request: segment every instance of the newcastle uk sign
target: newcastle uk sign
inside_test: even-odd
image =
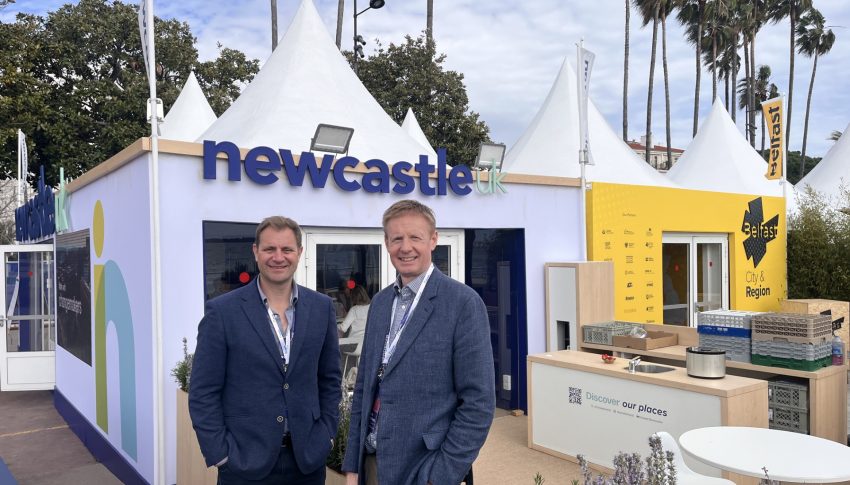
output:
[[[398,161],[391,166],[381,159],[370,159],[363,164],[369,171],[359,177],[345,168],[355,168],[360,162],[355,156],[345,156],[334,162],[334,155],[324,154],[320,164],[312,152],[302,152],[297,163],[290,149],[277,150],[263,146],[252,148],[246,155],[243,164],[238,146],[228,141],[217,142],[205,140],[203,144],[203,178],[211,180],[217,179],[217,156],[224,153],[227,166],[227,178],[231,181],[241,181],[243,171],[252,182],[262,185],[269,185],[285,178],[291,186],[302,187],[307,181],[315,188],[324,188],[330,180],[343,191],[352,192],[360,190],[369,193],[386,193],[409,194],[418,189],[424,196],[444,196],[452,193],[461,196],[469,195],[474,189],[480,193],[508,192],[501,184],[504,174],[494,169],[489,170],[489,179],[483,182],[478,171],[474,177],[471,169],[464,165],[449,167],[446,160],[446,151],[443,147],[437,150],[437,167],[429,164],[427,155],[420,155],[418,163],[412,164],[406,161]],[[436,179],[429,178],[431,174],[436,174]],[[417,174],[410,173],[415,169]]]

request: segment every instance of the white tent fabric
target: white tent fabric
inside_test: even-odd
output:
[[[797,184],[801,189],[807,184],[825,196],[833,199],[839,197],[842,182],[846,189],[850,190],[850,125],[849,123],[842,135],[835,143],[820,162]]]
[[[165,117],[163,122],[160,126],[160,136],[167,139],[183,141],[194,141],[208,128],[215,122],[217,118],[200,87],[194,72],[191,72],[179,95]]]
[[[198,140],[230,141],[241,147],[265,146],[288,149],[296,153],[309,150],[317,125],[321,123],[354,128],[348,154],[363,160],[377,158],[391,164],[401,160],[416,163],[420,154],[425,154],[424,148],[388,116],[355,75],[331,39],[311,0],[303,0],[285,35],[264,66],[235,102]]]
[[[768,180],[765,176],[767,165],[763,158],[753,149],[742,135],[725,109],[718,97],[714,102],[710,114],[703,122],[694,138],[684,152],[682,156],[666,174],[669,178],[684,188],[720,192],[774,196],[782,197],[782,187],[778,180]]]
[[[401,126],[412,138],[425,148],[427,154],[435,159],[436,159],[436,153],[422,130],[412,109],[408,108],[407,112]]]
[[[512,173],[580,178],[580,166],[578,162],[579,140],[579,122],[576,75],[570,63],[565,60],[545,101],[524,133],[506,154],[502,171]],[[586,176],[589,181],[655,186],[674,186],[675,184],[657,172],[647,164],[613,132],[602,115],[591,101],[588,108],[588,127],[591,151],[595,164],[587,167]]]

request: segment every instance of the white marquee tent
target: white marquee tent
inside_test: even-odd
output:
[[[215,122],[217,118],[201,89],[194,72],[191,72],[179,95],[165,117],[163,122],[160,126],[160,137],[168,139],[182,141],[194,141],[208,128]]]
[[[321,123],[354,128],[354,132],[348,153],[364,161],[373,158],[381,159],[390,164],[403,160],[415,163],[419,155],[425,153],[424,148],[388,116],[355,75],[329,35],[311,0],[303,0],[285,35],[264,66],[240,96],[198,140],[230,141],[242,147],[266,146],[289,149],[296,153],[309,150],[317,125]]]
[[[412,109],[409,107],[401,126],[410,136],[426,149],[426,153],[434,159],[436,159],[436,153],[420,126],[416,117]]]
[[[850,191],[850,133],[850,125],[849,123],[843,134],[830,149],[824,157],[797,185],[801,189],[807,185],[824,195],[834,199],[839,197],[841,184]]]
[[[565,60],[546,99],[527,129],[506,155],[503,167],[504,172],[524,174],[580,178],[580,166],[578,162],[579,138],[579,122],[576,75],[570,63]],[[588,127],[591,150],[595,165],[588,166],[586,172],[587,180],[592,181],[651,186],[675,186],[672,182],[649,166],[614,133],[591,100],[588,109]]]
[[[680,158],[666,174],[669,178],[684,188],[709,191],[774,196],[782,197],[782,187],[778,180],[768,180],[765,176],[767,165],[763,158],[753,149],[742,135],[730,117],[719,98],[714,101],[710,114],[702,123],[696,135]]]

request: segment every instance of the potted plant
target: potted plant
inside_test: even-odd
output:
[[[345,476],[341,469],[345,455],[351,416],[351,397],[347,391],[343,388],[343,396],[339,405],[339,419],[337,433],[333,446],[326,461],[326,485],[344,485],[346,481]]]
[[[217,483],[217,470],[213,467],[207,468],[194,431],[188,409],[188,395],[192,366],[193,354],[188,353],[187,339],[183,337],[183,359],[177,362],[171,372],[178,386],[176,393],[176,427],[177,449],[177,484],[188,484],[213,485]]]

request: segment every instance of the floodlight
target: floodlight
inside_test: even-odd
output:
[[[497,170],[501,170],[502,163],[505,155],[506,147],[504,144],[485,143],[481,143],[478,156],[473,167],[482,170],[486,170],[494,167]]]
[[[318,124],[314,137],[311,140],[311,150],[334,153],[347,153],[352,136],[354,132],[353,128],[324,124]]]

